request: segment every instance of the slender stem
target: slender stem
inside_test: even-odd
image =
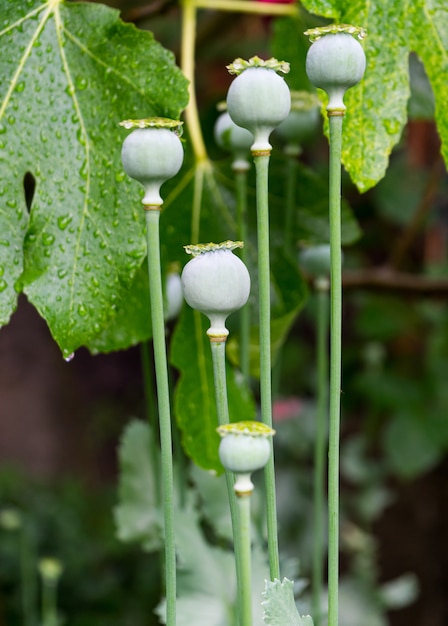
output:
[[[237,537],[236,547],[241,556],[241,571],[242,575],[240,595],[241,595],[241,608],[240,626],[252,626],[252,606],[251,583],[251,531],[250,508],[250,495],[246,494],[237,498],[240,524],[239,525],[239,533]]]
[[[259,292],[259,333],[260,355],[260,383],[261,417],[263,423],[272,428],[271,354],[270,323],[270,274],[269,229],[268,184],[269,155],[254,154],[254,161],[256,169],[256,190],[258,254]],[[271,456],[264,470],[266,493],[268,548],[271,580],[280,579],[279,568],[275,480],[273,445],[271,440]]]
[[[149,341],[144,341],[140,346],[144,393],[145,399],[147,420],[151,433],[149,454],[150,454],[152,469],[155,479],[154,479],[156,491],[157,504],[161,502],[160,483],[159,478],[160,470],[158,464],[158,443],[159,435],[156,423],[157,417],[157,410],[156,395],[153,382],[153,369],[150,356]]]
[[[163,308],[163,297],[160,261],[159,222],[160,214],[160,207],[147,207],[146,214],[149,279],[155,367],[157,388],[161,447],[162,485],[162,492],[164,512],[165,548],[166,608],[166,625],[175,626],[176,622],[176,562],[175,547],[174,514],[173,462],[172,447],[169,386],[168,379],[168,370],[165,337],[165,326]]]
[[[215,393],[218,419],[219,425],[229,424],[229,418],[225,362],[225,341],[210,341],[213,365]],[[231,517],[232,529],[234,540],[236,573],[237,581],[237,594],[238,612],[242,621],[243,617],[243,609],[244,605],[243,590],[245,584],[244,573],[242,569],[242,557],[239,543],[237,539],[240,535],[240,524],[237,500],[234,490],[234,478],[232,472],[226,471],[225,474]]]
[[[42,626],[57,626],[58,621],[57,616],[57,583],[54,581],[49,581],[44,578],[42,582]]]
[[[195,50],[196,28],[196,8],[195,3],[191,0],[183,0],[182,5],[182,10],[181,55],[181,68],[185,76],[189,81],[189,102],[185,112],[186,122],[193,151],[197,161],[207,160],[207,153],[202,133],[197,104],[195,86]]]
[[[285,249],[289,254],[293,254],[293,235],[295,227],[296,194],[298,163],[295,156],[288,156],[286,164],[287,169],[286,174],[286,204],[285,211],[284,234]]]
[[[340,209],[341,205],[341,162],[342,126],[343,116],[339,115],[329,115],[330,145],[329,185],[331,285],[331,301],[330,382],[329,423],[328,478],[328,603],[328,626],[338,626],[338,590],[339,568],[339,448],[341,407],[340,402],[341,389],[342,325],[341,227]]]
[[[325,475],[325,459],[327,432],[328,400],[328,360],[327,356],[328,322],[328,283],[325,287],[318,282],[316,286],[317,296],[317,339],[316,343],[317,363],[317,415],[316,434],[314,454],[314,502],[313,527],[314,531],[313,542],[312,595],[312,611],[315,626],[320,626],[322,617],[321,606],[323,579],[324,539]]]
[[[273,2],[260,3],[256,1],[246,0],[193,0],[193,3],[196,8],[204,8],[210,10],[218,10],[234,12],[242,12],[248,14],[268,15],[287,16],[298,16],[297,6],[294,4],[280,4]]]
[[[243,377],[247,385],[250,386],[250,305],[248,301],[240,310],[240,366]],[[235,170],[237,213],[238,239],[246,243],[247,235],[247,170]],[[247,266],[247,247],[241,248],[241,259]]]
[[[25,519],[21,524],[19,537],[20,545],[20,565],[21,587],[21,599],[23,619],[24,626],[35,626],[36,622],[35,616],[36,590],[33,561],[34,552],[29,534],[28,524]]]

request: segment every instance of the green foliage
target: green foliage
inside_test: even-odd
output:
[[[124,135],[118,124],[122,119],[155,115],[177,118],[187,102],[186,81],[173,63],[173,56],[154,41],[152,36],[120,21],[117,12],[101,5],[30,2],[8,0],[3,8],[3,20],[0,35],[0,99],[1,227],[0,264],[2,271],[0,286],[0,319],[6,324],[16,304],[17,290],[23,290],[47,322],[53,335],[65,355],[84,345],[109,322],[145,255],[143,220],[139,206],[137,189],[123,174],[120,162],[120,148]],[[29,219],[23,191],[24,176],[28,173],[34,178],[35,186]]]
[[[153,434],[144,422],[135,420],[129,423],[123,434],[119,450],[120,475],[119,486],[119,503],[114,512],[118,538],[123,541],[139,542],[144,550],[151,551],[158,549],[162,546],[162,519],[161,512],[158,507],[159,501],[158,473],[154,470],[158,468],[160,462],[158,450],[153,439]],[[156,457],[151,459],[150,450]]]
[[[423,62],[435,96],[436,116],[445,162],[448,163],[448,119],[445,105],[448,95],[448,87],[444,78],[448,70],[446,6],[442,0],[435,1],[419,0],[409,5],[398,0],[391,0],[380,5],[362,0],[342,3],[338,0],[304,0],[303,6],[311,12],[344,23],[359,25],[367,29],[368,35],[363,44],[366,53],[367,65],[364,81],[348,91],[345,99],[347,110],[344,129],[343,163],[361,192],[374,186],[383,177],[388,166],[390,152],[399,140],[407,119],[407,103],[410,95],[408,58],[411,51],[416,52]]]
[[[282,582],[279,580],[267,581],[265,590],[263,594],[264,598],[263,605],[265,612],[264,619],[265,623],[274,626],[283,626],[287,624],[291,626],[313,626],[313,619],[309,616],[301,616],[298,612],[295,604],[293,588],[293,582],[285,578]]]
[[[181,374],[175,392],[175,412],[178,425],[182,433],[182,443],[188,455],[201,467],[222,472],[222,467],[218,455],[219,437],[216,431],[218,423],[213,376],[213,368],[210,344],[206,331],[209,326],[208,320],[198,312],[185,305],[175,330],[172,342],[171,361]],[[255,407],[252,397],[235,370],[228,365],[226,369],[230,421],[238,421],[254,419]]]

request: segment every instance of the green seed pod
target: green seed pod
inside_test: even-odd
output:
[[[287,116],[290,110],[291,102],[289,87],[277,71],[289,72],[289,64],[272,59],[265,61],[255,56],[248,61],[237,59],[228,68],[230,73],[237,74],[228,91],[227,98],[227,106],[229,114],[235,124],[249,130],[254,135],[254,141],[251,152],[270,151],[269,137],[271,133]]]
[[[178,316],[182,307],[183,301],[183,296],[181,278],[179,272],[175,269],[173,269],[167,273],[165,287],[165,303],[164,312],[166,321],[170,321]]]
[[[248,270],[242,261],[233,254],[232,250],[243,245],[242,242],[234,242],[229,241],[219,244],[204,244],[185,246],[186,251],[195,257],[184,266],[181,278],[184,298],[191,307],[203,313],[209,318],[211,326],[207,333],[210,337],[225,338],[229,334],[225,324],[228,315],[242,307],[247,302],[250,292],[250,278]]]
[[[275,132],[285,143],[285,153],[292,156],[296,156],[301,153],[302,146],[311,136],[317,127],[319,119],[319,101],[316,95],[306,91],[291,92],[291,108],[290,112],[283,122],[277,127]]]
[[[300,252],[299,259],[301,266],[307,274],[309,274],[315,278],[324,277],[328,277],[330,273],[330,248],[329,244],[321,244],[306,248]]]
[[[220,459],[224,468],[237,474],[238,478],[234,487],[237,495],[247,495],[251,493],[253,485],[250,479],[250,474],[266,465],[271,453],[271,446],[270,439],[276,432],[263,423],[254,421],[243,421],[219,426],[217,430],[221,437],[219,452]]]
[[[181,122],[159,118],[150,118],[146,120],[129,120],[121,123],[125,127],[134,129],[123,142],[121,157],[124,169],[127,174],[141,183],[145,190],[145,194],[142,203],[147,206],[160,206],[163,202],[159,192],[163,183],[177,174],[182,166],[183,158],[183,149],[179,135],[175,132],[179,130]]]
[[[215,124],[214,130],[214,134],[216,142],[219,146],[233,155],[234,159],[231,167],[235,170],[247,170],[250,166],[246,156],[250,153],[251,147],[254,141],[254,137],[250,131],[235,124],[231,118],[228,112],[224,112],[218,118]]]
[[[345,111],[343,99],[346,90],[355,85],[361,80],[364,74],[366,65],[366,59],[364,51],[360,43],[353,35],[357,35],[361,40],[365,35],[365,30],[356,27],[345,25],[332,25],[327,27],[312,29],[305,32],[313,42],[308,51],[306,59],[306,72],[311,82],[317,87],[326,91],[329,97],[327,111]]]

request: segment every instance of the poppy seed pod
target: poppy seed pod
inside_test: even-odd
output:
[[[362,46],[355,36],[361,39],[365,37],[364,29],[346,25],[333,25],[326,27],[313,29],[306,31],[313,42],[308,51],[306,59],[306,71],[311,83],[327,92],[329,99],[327,110],[332,111],[336,110],[345,111],[343,100],[344,95],[347,89],[357,84],[363,77],[366,65],[366,57]]]
[[[247,302],[250,291],[250,276],[245,264],[233,253],[233,249],[243,246],[242,242],[232,242],[228,241],[220,244],[203,244],[187,246],[185,248],[188,253],[193,254],[193,258],[184,267],[181,278],[184,297],[187,303],[193,308],[203,313],[209,318],[211,326],[207,333],[211,337],[225,338],[228,334],[225,324],[228,315],[242,307]]]
[[[150,118],[146,120],[129,120],[121,123],[124,127],[134,129],[123,142],[121,157],[124,170],[130,177],[139,181],[144,188],[145,194],[142,203],[148,206],[159,206],[163,203],[160,193],[161,184],[173,177],[179,172],[183,162],[183,149],[178,133],[173,131],[180,128],[180,122],[161,118]]]
[[[238,475],[234,488],[238,496],[249,495],[254,487],[250,479],[251,473],[265,466],[271,454],[271,445],[270,438],[275,434],[274,430],[261,422],[253,421],[244,421],[219,426],[217,431],[221,437],[219,452],[221,463],[226,470],[231,471]]]
[[[230,72],[237,75],[231,84],[227,96],[227,106],[229,114],[234,123],[250,131],[254,137],[252,152],[263,151],[270,151],[269,137],[271,133],[288,115],[291,105],[291,98],[289,88],[285,81],[277,72],[289,72],[289,64],[272,59],[264,61],[258,57],[254,57],[248,61],[237,59],[228,68]]]

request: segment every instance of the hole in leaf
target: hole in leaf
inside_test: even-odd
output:
[[[36,181],[34,177],[31,172],[26,172],[24,176],[23,182],[24,188],[25,200],[28,211],[30,213],[32,203],[34,196],[36,184]]]

